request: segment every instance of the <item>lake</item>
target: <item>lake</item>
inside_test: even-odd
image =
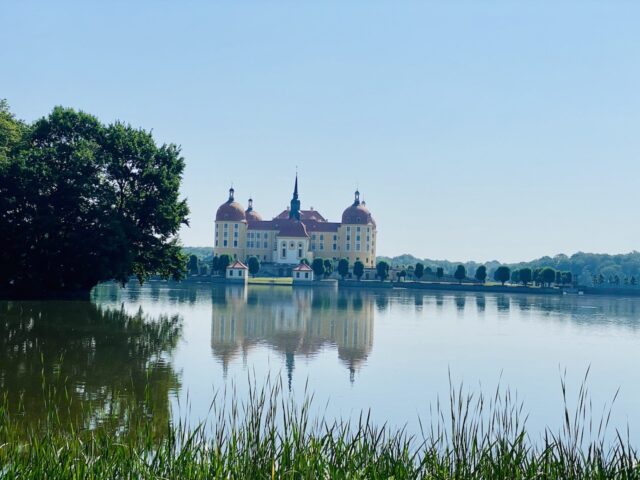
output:
[[[447,401],[450,385],[491,394],[499,384],[517,393],[530,417],[528,423],[535,433],[548,426],[557,431],[564,417],[560,377],[566,370],[570,407],[589,366],[588,385],[597,419],[619,388],[620,392],[613,408],[612,424],[625,429],[628,422],[633,440],[640,438],[640,371],[640,300],[633,298],[455,293],[402,290],[341,290],[255,286],[244,287],[186,283],[151,282],[142,286],[132,283],[124,289],[112,284],[97,286],[90,301],[0,301],[0,387],[12,407],[23,412],[25,424],[44,415],[43,382],[52,401],[72,400],[64,415],[84,417],[90,426],[109,416],[122,419],[130,415],[150,415],[139,404],[146,395],[154,404],[153,420],[161,424],[173,414],[195,423],[206,415],[215,391],[233,387],[241,400],[248,393],[248,376],[260,383],[268,377],[282,379],[284,389],[301,400],[306,387],[314,396],[315,411],[331,417],[354,418],[363,410],[371,410],[372,419],[417,432],[419,416],[428,423],[430,409],[439,399]]]

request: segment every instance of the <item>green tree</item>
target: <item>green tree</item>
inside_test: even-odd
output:
[[[360,260],[356,260],[353,267],[353,272],[357,279],[360,280],[364,273],[364,265]]]
[[[520,271],[518,270],[513,270],[511,273],[511,275],[510,280],[512,284],[518,284],[520,281]]]
[[[443,267],[437,267],[436,272],[436,277],[440,280],[442,279],[444,275],[444,271]]]
[[[349,273],[349,263],[348,259],[344,258],[343,258],[339,260],[337,270],[339,274],[343,280]]]
[[[556,271],[555,274],[555,281],[556,285],[561,285],[562,283],[562,272],[558,271]]]
[[[494,273],[494,278],[495,280],[500,282],[504,286],[505,282],[507,282],[510,278],[511,271],[510,271],[509,267],[505,266],[499,266]]]
[[[458,265],[454,273],[454,278],[456,278],[461,285],[462,281],[466,278],[466,268],[461,264],[459,265]]]
[[[567,271],[562,273],[562,283],[566,285],[571,285],[573,282],[573,276],[571,272],[569,271]]]
[[[388,276],[389,272],[389,264],[385,261],[381,261],[377,263],[376,268],[378,278],[382,281],[386,280]]]
[[[251,256],[248,260],[248,267],[249,273],[250,275],[255,276],[260,270],[260,263],[259,259],[255,256]]]
[[[432,275],[433,273],[433,269],[429,266],[425,268],[424,273],[427,275]]]
[[[524,267],[519,270],[519,279],[521,283],[525,286],[529,286],[528,285],[533,279],[533,274],[532,269],[528,267]]]
[[[486,266],[482,265],[476,269],[475,275],[474,275],[476,279],[482,283],[485,283],[487,276],[487,270]]]
[[[190,255],[187,266],[187,269],[190,275],[197,275],[199,270],[198,267],[198,259],[196,255]]]
[[[22,140],[26,132],[27,128],[25,124],[15,118],[15,117],[10,111],[7,101],[4,99],[0,99],[0,163],[7,160],[7,159],[18,146]]]
[[[541,270],[540,275],[541,281],[548,286],[549,286],[555,281],[556,277],[556,272],[553,268],[547,267],[545,267]]]
[[[219,256],[218,263],[218,268],[222,275],[226,275],[226,271],[227,267],[231,264],[232,260],[230,255],[228,254],[223,254]]]
[[[314,275],[317,280],[321,279],[325,271],[324,263],[322,259],[320,258],[315,258],[312,263],[311,268],[313,269]]]
[[[421,263],[417,263],[414,270],[414,277],[418,280],[419,280],[423,277],[424,273],[424,265]]]
[[[218,270],[219,258],[216,254],[215,256],[213,256],[211,263],[211,273],[214,274],[219,271]]]
[[[333,264],[332,260],[328,259],[325,259],[324,262],[325,271],[324,275],[326,279],[327,278],[333,273]]]
[[[178,229],[187,223],[188,208],[185,201],[178,198],[184,162],[176,145],[156,145],[151,133],[120,123],[103,126],[94,116],[57,106],[49,116],[41,119],[25,130],[23,140],[0,165],[0,265],[0,289],[15,295],[53,295],[88,291],[99,282],[114,279],[124,284],[132,275],[142,281],[152,274],[179,279],[184,275],[187,261],[178,242]]]

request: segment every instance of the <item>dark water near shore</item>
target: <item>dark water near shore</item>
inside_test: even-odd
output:
[[[430,406],[449,395],[449,378],[472,391],[494,392],[498,383],[516,392],[530,414],[529,425],[538,432],[548,425],[555,429],[561,426],[563,412],[559,373],[566,369],[570,395],[573,400],[587,368],[591,368],[588,383],[597,417],[619,387],[620,393],[613,410],[612,424],[625,428],[629,422],[632,439],[640,439],[640,299],[538,296],[404,291],[337,291],[272,287],[234,287],[153,283],[143,286],[102,285],[93,292],[93,301],[0,302],[0,388],[11,404],[22,409],[25,423],[44,415],[42,383],[65,385],[68,391],[57,390],[54,401],[74,400],[65,414],[84,417],[89,425],[109,416],[124,419],[131,415],[149,415],[140,402],[145,397],[153,403],[152,420],[161,424],[178,411],[194,422],[206,415],[214,390],[234,384],[240,398],[246,394],[248,374],[261,381],[269,375],[280,378],[293,395],[302,398],[306,383],[314,394],[317,411],[332,417],[355,417],[362,409],[371,409],[373,420],[418,431],[418,416],[428,420]]]

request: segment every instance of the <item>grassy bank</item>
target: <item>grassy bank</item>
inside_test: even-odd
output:
[[[366,413],[355,423],[312,418],[310,414],[311,399],[296,406],[278,384],[259,388],[253,387],[247,401],[225,410],[221,395],[212,400],[210,421],[189,428],[183,420],[165,424],[158,430],[148,418],[126,418],[118,424],[61,424],[58,406],[51,405],[46,418],[26,431],[23,427],[24,411],[13,412],[6,401],[0,411],[0,478],[93,478],[97,479],[132,478],[192,479],[201,478],[338,478],[361,479],[392,478],[477,479],[500,478],[516,479],[640,478],[637,453],[622,435],[607,431],[607,415],[596,421],[592,418],[586,388],[581,390],[575,410],[564,407],[565,423],[557,433],[547,432],[536,440],[528,435],[522,407],[508,391],[498,391],[491,397],[467,395],[461,389],[451,390],[448,405],[435,407],[431,423],[418,438],[384,425],[373,425]]]

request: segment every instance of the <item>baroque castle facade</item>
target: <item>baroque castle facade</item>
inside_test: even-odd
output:
[[[376,263],[376,224],[364,201],[360,201],[360,193],[356,191],[353,203],[343,211],[341,222],[329,222],[316,209],[302,210],[298,192],[298,179],[296,175],[293,195],[289,207],[271,220],[265,220],[253,209],[253,201],[250,197],[246,211],[234,198],[234,189],[230,188],[228,200],[218,208],[215,221],[214,255],[229,254],[232,258],[244,261],[250,257],[254,256],[264,263],[285,264],[290,265],[299,264],[304,258],[310,262],[315,258],[338,260],[345,257],[351,265],[358,260],[362,262],[366,268],[374,268]]]

